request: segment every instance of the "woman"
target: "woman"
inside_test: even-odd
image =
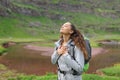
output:
[[[83,37],[81,33],[76,29],[74,25],[69,22],[67,22],[63,24],[60,30],[60,35],[61,33],[60,40],[55,43],[56,44],[56,48],[55,48],[54,52],[51,57],[51,60],[53,64],[57,64],[58,66],[58,80],[82,80],[82,76],[81,76],[83,71],[84,63],[84,59],[87,59],[87,53],[85,47],[85,42]],[[72,57],[71,54],[74,54],[75,58]],[[74,47],[72,46],[73,44],[74,46]],[[72,49],[73,48],[75,49]]]

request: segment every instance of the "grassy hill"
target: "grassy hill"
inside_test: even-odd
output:
[[[30,37],[37,38],[53,40],[57,39],[59,34],[59,29],[61,25],[65,22],[69,21],[76,25],[77,28],[88,37],[92,38],[105,35],[113,35],[112,37],[114,38],[120,34],[120,29],[119,24],[120,26],[119,9],[119,0],[112,1],[102,0],[96,2],[96,0],[79,0],[81,1],[75,0],[76,1],[70,0],[50,0],[52,1],[46,0],[1,0],[0,7],[0,38],[32,38]],[[107,37],[110,38],[111,38],[111,36]]]

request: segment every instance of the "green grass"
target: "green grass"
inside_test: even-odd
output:
[[[18,7],[29,9],[38,11],[40,9],[35,6],[29,4],[29,5],[21,3],[15,2],[16,1],[12,2],[12,4]]]
[[[0,23],[0,29],[1,35],[0,33],[0,38],[29,38],[34,37],[41,38],[41,39],[46,37],[50,37],[46,35],[50,34],[48,35],[54,35],[54,31],[52,30],[53,31],[49,30],[52,28],[47,28],[51,26],[50,24],[52,24],[52,21],[46,18],[42,17],[31,17],[25,16],[23,17],[25,18],[21,18],[24,16],[21,15],[15,15],[18,16],[16,19],[7,18],[3,17],[0,17],[1,22]],[[33,28],[29,27],[30,22],[40,22],[41,26],[40,24],[40,27],[35,27],[35,29],[33,25]],[[48,23],[47,25],[45,22],[45,21]]]
[[[0,38],[3,37],[3,38],[6,37],[13,37],[17,38],[16,37],[20,38],[25,37],[35,37],[44,38],[46,36],[49,38],[53,37],[57,34],[58,36],[59,32],[59,29],[61,25],[65,22],[69,21],[76,25],[77,28],[82,32],[86,34],[89,34],[93,36],[94,35],[98,34],[102,35],[103,33],[105,34],[112,33],[113,35],[115,34],[119,34],[119,32],[118,31],[108,32],[106,27],[111,28],[109,27],[114,28],[118,28],[119,30],[119,23],[120,19],[116,19],[114,20],[110,18],[105,18],[98,16],[97,16],[90,14],[80,13],[68,12],[62,11],[62,13],[58,10],[59,11],[54,10],[50,10],[49,13],[54,14],[58,14],[62,15],[65,19],[63,20],[55,19],[51,20],[50,18],[43,16],[37,16],[37,17],[21,15],[19,14],[14,14],[13,12],[14,17],[9,18],[5,17],[0,17],[1,22],[0,23],[0,29],[1,35],[0,33]],[[39,27],[33,26],[31,29],[30,24],[31,23],[34,22],[32,23],[39,22],[40,24],[40,26]],[[106,30],[102,30],[105,26]],[[47,36],[48,34],[52,37]],[[70,16],[72,17],[69,17]]]
[[[34,38],[35,39],[31,38],[1,38],[0,41],[0,43],[9,42],[9,41],[18,42],[33,42],[42,41],[46,41],[44,39]]]
[[[120,77],[120,64],[115,64],[114,66],[107,68],[101,69],[101,71],[105,74],[109,76],[113,76]]]
[[[13,70],[9,70],[5,65],[0,64],[0,79],[3,80],[57,80],[57,75],[51,73],[47,73],[47,74],[42,76],[30,75],[26,75],[22,73],[17,73],[17,72]],[[98,69],[103,72],[103,75],[93,74],[85,74],[85,72],[82,76],[83,80],[120,80],[120,64],[115,64],[114,66],[101,69]]]
[[[56,80],[57,79],[57,75],[48,75],[48,74],[44,76],[40,76],[30,75],[31,76],[25,75],[21,75],[16,78],[17,79],[11,78],[8,80]]]
[[[84,74],[83,76],[83,80],[119,80],[120,78],[119,77],[109,76],[102,76],[94,74]]]
[[[27,35],[25,31],[21,26],[19,20],[15,19],[6,18],[2,17],[0,17],[1,22],[0,23],[0,33],[1,31],[0,37],[25,37],[30,35],[28,33]]]
[[[15,73],[17,72],[13,70],[9,70],[5,65],[1,64],[0,65],[0,80],[9,80],[9,78],[15,78],[18,74]]]

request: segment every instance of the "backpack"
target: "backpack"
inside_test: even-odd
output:
[[[86,46],[86,49],[88,54],[88,58],[89,59],[85,60],[85,64],[86,64],[90,61],[92,54],[91,56],[92,52],[90,42],[88,38],[84,37],[85,42]]]
[[[88,55],[88,59],[83,60],[85,61],[83,71],[86,72],[89,68],[89,62],[91,58],[91,46],[88,38],[86,37],[84,37],[86,48]],[[75,45],[70,45],[73,46],[73,52],[71,56],[72,56],[75,61],[74,49]]]

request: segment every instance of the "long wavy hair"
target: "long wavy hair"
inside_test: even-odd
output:
[[[81,49],[84,55],[85,59],[88,59],[88,55],[86,49],[85,41],[83,36],[80,32],[80,31],[76,29],[76,27],[72,24],[70,22],[71,26],[71,30],[73,30],[73,32],[70,37],[70,40],[71,38],[74,42],[76,46],[80,48],[80,51]],[[63,43],[63,35],[61,33],[60,38],[62,39],[61,44]]]

